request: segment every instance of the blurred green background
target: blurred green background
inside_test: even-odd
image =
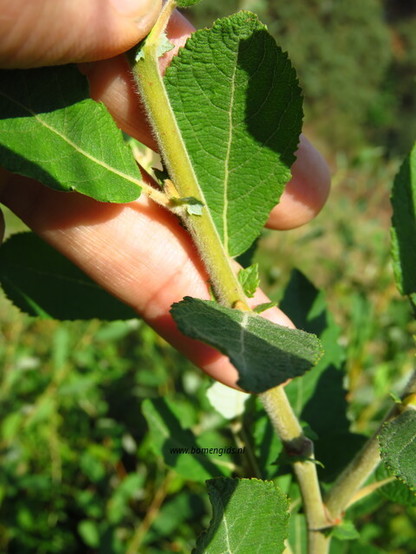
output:
[[[35,320],[22,314],[1,296],[0,379],[0,553],[14,554],[75,553],[190,552],[197,534],[208,524],[210,513],[203,486],[166,469],[160,457],[153,452],[147,424],[139,409],[144,398],[172,398],[181,413],[182,422],[196,431],[214,429],[226,444],[236,445],[236,434],[210,406],[205,395],[210,381],[138,320],[123,322],[60,322]],[[210,25],[213,19],[244,8],[256,11],[296,66],[305,97],[305,132],[326,155],[333,175],[333,188],[328,207],[308,227],[288,232],[265,232],[256,255],[261,267],[264,287],[277,301],[281,298],[292,268],[297,267],[319,288],[324,289],[333,317],[340,328],[339,344],[345,350],[349,408],[353,431],[366,434],[373,430],[387,406],[390,392],[398,391],[414,364],[414,323],[408,304],[399,297],[394,285],[389,257],[390,193],[393,176],[416,137],[416,2],[403,0],[295,0],[288,2],[273,0],[206,0],[187,12],[197,27]],[[416,510],[388,503],[379,496],[373,502],[374,513],[363,510],[357,525],[361,533],[382,552],[405,554],[416,551]],[[7,214],[8,234],[24,228],[11,214]],[[356,552],[345,542],[335,552]]]

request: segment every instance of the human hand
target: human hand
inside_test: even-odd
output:
[[[0,193],[0,200],[11,209],[39,235],[69,258],[111,293],[134,308],[160,334],[211,376],[228,385],[235,386],[238,374],[227,358],[207,346],[183,336],[177,329],[169,314],[170,305],[186,296],[209,298],[208,279],[204,267],[195,252],[191,239],[174,216],[144,197],[127,205],[103,204],[75,193],[63,195],[22,177],[5,173]],[[306,139],[302,138],[291,181],[288,185],[279,205],[271,213],[268,226],[277,229],[288,229],[306,223],[320,210],[328,194],[329,176],[327,168],[321,157]],[[121,128],[148,145],[155,146],[137,100],[126,63],[122,55],[81,66],[90,81],[92,97],[104,102]],[[38,49],[37,55],[33,49],[24,54],[7,49],[10,59],[19,60],[19,67],[48,63],[91,60],[103,57],[95,46],[90,50],[86,44],[68,55],[62,52],[57,57]],[[168,34],[173,42],[181,45],[192,30],[190,24],[177,13],[169,25]],[[282,325],[292,325],[288,318],[277,308],[267,312],[267,317]],[[112,40],[114,48],[108,46],[105,55],[116,55],[122,41],[116,31]],[[253,300],[253,304],[264,302],[265,298],[260,291]],[[58,44],[62,37],[57,30],[55,36]],[[4,53],[0,42],[0,59],[4,59]],[[81,34],[86,43],[91,44],[91,39]],[[42,3],[38,0],[35,4],[49,5],[48,0]],[[33,39],[33,44],[42,44],[39,40]],[[67,46],[65,51],[69,52],[72,46]],[[143,7],[152,2],[142,2]]]
[[[16,0],[12,2],[0,0],[0,68],[21,68],[89,61],[109,58],[126,51],[142,39],[150,30],[161,8],[162,0],[62,0],[58,2],[54,0]]]

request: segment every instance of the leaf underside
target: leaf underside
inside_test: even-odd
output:
[[[250,392],[259,393],[285,382],[289,379],[303,374],[318,361],[322,353],[320,343],[316,336],[299,330],[276,325],[257,314],[224,307],[214,302],[185,297],[183,301],[172,305],[171,312],[180,330],[186,335],[204,342],[212,346],[228,356],[239,373],[239,386]]]
[[[243,479],[219,478],[207,481],[207,486],[213,513],[209,528],[201,535],[193,552],[197,554],[201,553],[208,554],[226,553],[241,554],[278,554],[283,551],[286,537],[289,516],[287,498],[272,482],[253,479]]]
[[[6,295],[19,308],[30,315],[46,319],[50,318],[64,320],[87,319],[98,318],[104,320],[129,319],[137,317],[136,313],[126,305],[122,303],[105,291],[66,258],[33,234],[28,232],[14,235],[7,240],[0,248],[0,281]]]
[[[212,29],[198,31],[191,36],[167,69],[164,80],[170,102],[200,190],[200,199],[210,213],[226,251],[231,256],[237,256],[246,250],[259,234],[271,210],[278,201],[286,183],[290,178],[290,168],[295,159],[294,153],[298,144],[302,118],[302,99],[295,72],[288,59],[253,13],[240,12],[216,22]]]
[[[416,491],[416,468],[415,464],[416,454],[416,410],[410,408],[405,410],[397,417],[392,420],[385,423],[382,428],[379,437],[380,446],[382,459],[391,472],[408,486],[411,490]]]
[[[392,242],[391,249],[393,261],[393,266],[397,285],[401,293],[405,295],[412,295],[416,305],[416,190],[416,144],[409,155],[403,163],[395,179],[392,192],[391,201],[393,210],[392,221]]]
[[[4,70],[0,72],[0,165],[13,172],[35,179],[52,188],[62,191],[76,191],[101,201],[112,202],[131,202],[139,196],[141,176],[130,150],[123,140],[122,134],[104,105],[89,98],[87,81],[72,65],[24,70]]]

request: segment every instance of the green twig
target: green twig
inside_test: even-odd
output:
[[[376,432],[367,442],[354,458],[351,463],[347,466],[337,479],[326,498],[327,509],[335,521],[340,521],[346,508],[353,497],[370,476],[377,467],[380,461],[379,447]]]
[[[182,197],[192,197],[204,205],[205,201],[197,180],[179,129],[160,73],[157,53],[160,37],[176,4],[174,0],[168,0],[157,23],[147,38],[141,50],[141,55],[134,65],[133,70],[138,87],[153,126],[163,160],[167,168],[175,190]],[[321,548],[321,530],[329,525],[322,500],[315,464],[313,460],[313,446],[311,441],[305,436],[282,387],[277,387],[262,394],[261,399],[277,433],[283,442],[287,451],[297,455],[306,461],[294,461],[293,467],[299,482],[304,503],[309,532],[309,554],[324,554],[325,550]],[[226,306],[249,310],[245,295],[233,269],[232,261],[225,250],[211,217],[209,210],[203,209],[201,215],[189,215],[184,210],[181,215],[192,236],[209,273],[212,285],[219,302]]]
[[[162,157],[175,188],[181,198],[194,198],[204,206],[206,203],[194,173],[193,168],[179,130],[159,68],[158,49],[160,38],[176,5],[175,0],[169,0],[165,5],[156,24],[148,36],[141,50],[141,57],[134,63],[133,72],[137,85],[156,135]],[[219,301],[225,306],[232,307],[237,304],[240,309],[249,310],[244,293],[233,269],[232,261],[226,253],[208,209],[203,209],[200,215],[188,214],[184,208],[181,216],[191,234],[210,275],[212,286]]]
[[[293,461],[293,469],[298,481],[302,496],[308,529],[308,554],[325,554],[325,539],[322,530],[330,526],[332,522],[328,520],[320,489],[314,457],[312,441],[305,436],[299,422],[289,402],[283,387],[279,386],[265,392],[260,395],[261,400],[276,432],[283,443],[287,454],[295,459],[303,457],[304,461]]]
[[[377,437],[383,424],[398,415],[404,404],[398,403],[390,410],[376,431],[339,476],[330,490],[325,499],[325,503],[331,519],[336,522],[340,522],[346,509],[351,505],[353,500],[359,496],[359,491],[368,478],[375,470],[380,462],[379,446]],[[404,401],[416,392],[416,370],[412,375],[401,397]]]

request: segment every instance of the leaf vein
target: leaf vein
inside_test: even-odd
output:
[[[229,242],[228,219],[228,213],[229,205],[228,196],[229,192],[230,170],[231,149],[233,142],[233,111],[235,99],[236,80],[237,72],[237,63],[233,63],[233,72],[230,81],[230,102],[228,114],[228,136],[226,154],[224,162],[224,175],[223,198],[223,211],[222,215],[223,219],[223,241],[225,250],[229,255]]]
[[[48,123],[37,113],[31,109],[3,92],[0,92],[1,97],[2,96],[12,103],[17,105],[29,114],[34,117],[37,122],[53,134],[54,134],[80,154],[105,170],[139,186],[143,186],[141,180],[131,176],[109,165],[88,152],[66,136],[60,131]],[[64,109],[64,129],[65,127],[65,120],[66,114]]]

